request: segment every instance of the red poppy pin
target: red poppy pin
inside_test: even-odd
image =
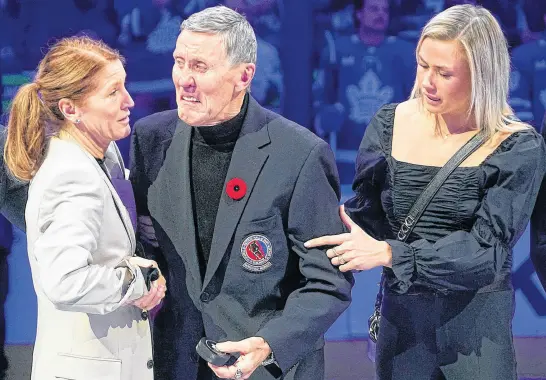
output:
[[[235,200],[239,200],[243,198],[246,194],[247,186],[243,179],[239,178],[231,178],[227,183],[226,188],[226,192],[229,197]]]

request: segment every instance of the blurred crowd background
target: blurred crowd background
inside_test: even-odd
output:
[[[258,37],[258,56],[257,73],[252,85],[252,94],[261,104],[302,124],[327,140],[335,151],[345,196],[350,195],[350,184],[353,177],[355,153],[368,121],[382,104],[401,101],[409,96],[415,75],[415,46],[422,26],[436,13],[456,4],[465,3],[479,4],[492,11],[503,27],[513,56],[513,63],[511,103],[520,118],[540,127],[546,104],[546,41],[544,37],[546,10],[546,1],[538,0],[281,0],[0,0],[0,72],[2,83],[2,104],[5,111],[18,86],[32,79],[33,72],[46,47],[58,38],[82,33],[99,38],[120,50],[127,60],[128,87],[136,102],[132,121],[151,113],[175,107],[173,86],[170,76],[173,61],[172,54],[181,21],[190,14],[209,6],[223,4],[244,13],[255,29]],[[121,141],[123,155],[128,156],[128,141]]]

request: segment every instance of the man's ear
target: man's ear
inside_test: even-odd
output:
[[[239,75],[236,81],[236,90],[241,91],[245,90],[249,87],[252,80],[255,74],[255,70],[256,68],[255,64],[251,63],[247,63],[242,65],[239,71]]]
[[[61,98],[63,99],[59,100],[58,105],[59,109],[65,118],[65,119],[74,123],[81,118],[81,113],[72,100],[67,99],[65,98]]]

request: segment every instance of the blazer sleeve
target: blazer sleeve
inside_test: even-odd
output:
[[[315,349],[320,338],[348,306],[350,302],[353,277],[350,273],[342,273],[330,263],[324,249],[306,249],[302,243],[314,237],[345,232],[339,214],[339,183],[333,155],[327,144],[321,141],[309,154],[301,170],[295,186],[289,208],[287,234],[292,251],[299,256],[299,269],[305,284],[290,294],[280,317],[270,320],[256,335],[262,337],[268,342],[281,369],[285,373],[309,352]]]
[[[475,290],[493,283],[504,267],[510,261],[513,248],[528,224],[545,171],[546,163],[546,154],[543,139],[533,130],[514,133],[501,145],[500,149],[482,164],[483,180],[485,185],[483,199],[475,214],[475,221],[470,231],[458,230],[432,243],[422,238],[409,244],[394,240],[385,240],[392,246],[392,269],[396,278],[388,281],[392,289],[401,293],[405,292],[413,282],[440,291],[454,291]]]
[[[530,231],[530,256],[539,279],[545,291],[546,289],[546,179],[544,179],[541,185],[533,213],[531,218]],[[546,137],[546,128],[543,127],[546,122],[546,118],[544,118],[542,130],[542,134],[543,138]]]
[[[100,231],[104,222],[103,218],[104,198],[111,195],[106,193],[96,172],[92,172],[93,168],[74,167],[68,170],[60,171],[49,181],[44,190],[38,218],[38,229],[41,233],[34,243],[33,252],[38,267],[40,284],[45,294],[58,309],[96,314],[105,314],[111,312],[124,305],[143,296],[146,292],[145,281],[139,267],[132,267],[125,259],[117,268],[96,264],[93,255],[97,250]],[[132,281],[127,280],[131,278],[126,271],[132,272]],[[127,252],[127,257],[131,256],[133,252]]]

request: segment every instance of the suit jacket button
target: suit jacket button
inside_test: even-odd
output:
[[[200,299],[202,302],[206,302],[210,301],[210,297],[211,298],[209,293],[207,292],[203,292],[201,296],[200,295]]]
[[[146,321],[148,318],[148,312],[145,310],[144,309],[141,313],[141,318]]]
[[[154,364],[153,360],[148,360],[147,363],[147,367],[148,369],[152,369]]]

